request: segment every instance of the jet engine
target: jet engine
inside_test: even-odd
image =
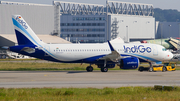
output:
[[[139,65],[139,59],[136,57],[129,57],[125,58],[122,58],[120,61],[120,65],[119,65],[121,69],[137,69]]]

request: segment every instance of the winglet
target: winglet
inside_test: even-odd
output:
[[[109,41],[108,39],[109,48],[110,46],[111,51],[115,51],[115,50]]]

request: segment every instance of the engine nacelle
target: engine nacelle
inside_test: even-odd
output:
[[[139,59],[136,57],[128,57],[126,58],[122,58],[120,61],[120,68],[123,69],[137,69],[139,65]]]

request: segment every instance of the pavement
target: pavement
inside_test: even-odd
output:
[[[106,73],[98,71],[89,72],[83,71],[0,71],[0,88],[42,88],[46,87],[61,88],[71,88],[69,87],[78,88],[90,88],[88,87],[97,88],[111,87],[115,88],[127,86],[146,86],[144,87],[157,85],[172,86],[180,86],[180,72],[179,70],[175,71],[163,72],[141,72],[134,70],[110,70]]]

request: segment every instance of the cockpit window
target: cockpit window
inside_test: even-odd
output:
[[[166,49],[164,48],[162,48],[162,51],[166,51]]]

